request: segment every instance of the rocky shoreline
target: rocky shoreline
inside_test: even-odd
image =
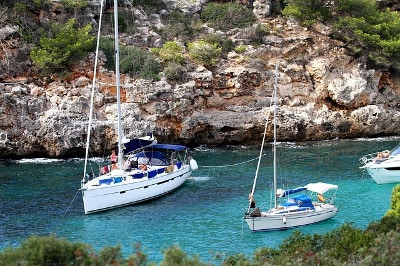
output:
[[[240,54],[232,52],[211,70],[194,64],[188,67],[185,82],[172,82],[163,78],[157,82],[130,78],[126,76],[122,77],[123,112],[125,133],[128,138],[138,137],[152,131],[159,140],[185,144],[192,147],[203,145],[223,146],[230,145],[258,145],[261,139],[270,104],[275,75],[275,65],[279,65],[278,92],[280,104],[278,138],[282,141],[307,141],[400,135],[400,79],[383,70],[368,69],[365,63],[346,54],[343,44],[328,37],[328,28],[318,25],[312,29],[305,29],[290,21],[279,18],[267,18],[260,18],[275,31],[263,38],[263,44],[256,47],[235,38],[235,31],[228,33],[235,43],[245,45],[246,51]],[[0,85],[0,117],[2,121],[0,129],[0,158],[41,157],[79,157],[84,155],[89,109],[93,61],[93,54],[77,68],[70,79],[56,78],[40,83],[28,76],[4,76]],[[112,147],[115,141],[116,115],[116,95],[112,72],[102,69],[98,79],[99,83],[95,97],[95,115],[91,148],[94,154],[103,154]],[[141,15],[140,20],[141,25],[152,25],[143,21],[155,20],[156,15]],[[272,128],[267,135],[267,140],[272,140]],[[148,26],[147,34],[154,34]],[[147,40],[157,40],[148,36]]]

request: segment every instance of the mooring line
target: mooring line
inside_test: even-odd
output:
[[[67,209],[64,213],[64,215],[68,212],[71,206],[74,201],[80,190],[78,189],[73,199],[69,205]]]

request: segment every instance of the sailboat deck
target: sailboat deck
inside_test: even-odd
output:
[[[123,185],[131,183],[137,183],[167,176],[172,172],[176,172],[184,168],[188,167],[187,165],[175,164],[177,165],[163,166],[149,166],[147,170],[143,171],[140,169],[132,169],[124,171],[118,170],[105,174],[97,178],[92,179],[85,184],[85,189],[97,189],[102,187],[106,187]]]

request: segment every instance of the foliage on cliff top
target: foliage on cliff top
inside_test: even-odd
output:
[[[317,21],[324,22],[328,22],[333,24],[333,31],[332,36],[345,42],[346,48],[356,56],[365,56],[369,59],[370,67],[393,69],[400,71],[400,14],[395,11],[385,10],[381,11],[378,7],[376,0],[340,0],[336,1],[324,0],[286,0],[286,6],[282,13],[288,17],[293,17],[299,19],[302,24],[306,26],[310,26]]]
[[[297,18],[303,25],[310,26],[317,21],[333,25],[333,32],[331,36],[345,42],[344,46],[356,57],[363,56],[369,59],[369,67],[374,68],[382,68],[400,70],[400,17],[398,13],[387,10],[380,10],[375,0],[340,0],[336,1],[322,0],[286,0],[284,1],[272,1],[275,5],[279,4],[281,8],[274,8],[275,12],[281,10],[284,16]],[[5,22],[20,26],[21,39],[38,46],[32,50],[31,57],[42,73],[65,71],[87,51],[85,44],[89,37],[84,35],[57,37],[54,29],[49,31],[43,19],[39,24],[34,18],[39,9],[48,10],[51,0],[36,0],[31,3],[27,1],[18,2],[0,1],[0,7],[12,9],[12,12],[2,12],[7,15]],[[211,1],[206,4],[201,12],[188,16],[181,12],[175,11],[163,15],[164,28],[159,32],[165,41],[181,40],[185,46],[190,42],[197,40],[204,31],[203,22],[217,30],[228,31],[234,28],[241,28],[248,35],[242,36],[251,42],[252,46],[264,43],[263,36],[270,33],[262,27],[253,27],[257,19],[251,9],[239,4],[239,0],[222,3],[215,1]],[[77,11],[84,13],[88,1],[63,0],[59,2],[64,8],[63,17],[67,18],[73,14],[66,14],[73,9],[78,25],[80,16],[76,16]],[[161,0],[135,0],[131,2],[133,6],[138,7],[147,14],[157,12],[166,7]],[[125,13],[121,12],[121,27],[131,28],[123,32],[132,33],[136,31],[133,20],[129,21],[124,17]],[[64,28],[69,28],[69,22],[64,24],[61,20],[57,27]],[[66,48],[60,46],[62,40],[67,47],[71,41],[77,44]],[[51,34],[46,36],[42,35],[38,39],[38,32],[43,33],[47,31]],[[87,28],[80,24],[82,30]],[[37,30],[40,25],[43,30]],[[225,50],[220,55],[224,56]],[[131,10],[129,14],[133,14]],[[80,46],[79,50],[76,46]]]

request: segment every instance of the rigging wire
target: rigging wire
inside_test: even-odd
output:
[[[96,48],[95,55],[95,62],[92,83],[92,87],[90,99],[90,103],[89,120],[87,131],[87,136],[85,154],[85,161],[84,166],[83,181],[86,177],[87,171],[87,164],[89,152],[90,141],[91,133],[91,129],[93,121],[93,112],[94,114],[93,106],[95,90],[96,79],[97,73],[98,60],[99,50],[100,35],[101,27],[101,23],[103,11],[103,2],[105,1],[101,0],[100,11],[100,15],[99,19]]]
[[[208,168],[220,168],[236,166],[248,163],[259,159],[259,157],[258,157],[245,161],[238,163],[226,165],[221,165],[209,166],[205,166],[199,165],[199,167]],[[265,156],[267,154],[262,154],[261,157]]]

